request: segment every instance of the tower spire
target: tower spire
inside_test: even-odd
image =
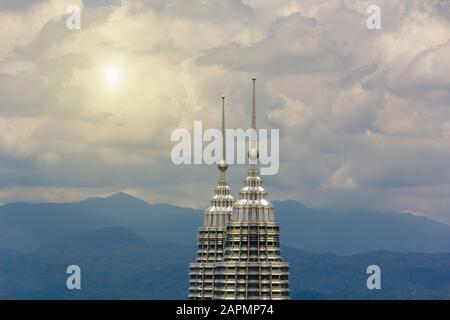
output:
[[[210,201],[210,205],[205,211],[203,225],[199,228],[198,235],[198,246],[196,261],[190,264],[189,299],[212,299],[214,295],[215,284],[207,279],[214,279],[214,276],[216,263],[223,260],[223,254],[225,243],[226,228],[230,220],[232,212],[232,207],[234,199],[231,193],[231,189],[228,185],[225,173],[228,167],[226,160],[225,116],[225,96],[222,96],[222,116],[221,120],[222,130],[222,158],[218,164],[218,168],[220,171],[220,177],[213,196]]]
[[[255,86],[256,78],[254,77],[252,78],[253,84],[253,91],[252,108],[252,129],[255,130],[256,130],[256,110],[255,92]]]
[[[249,158],[251,166],[251,168],[255,170],[259,154],[257,143],[256,121],[256,101],[255,88],[256,78],[252,76],[253,85],[252,106],[252,122],[251,139],[249,151]]]
[[[223,156],[222,161],[223,159],[226,163],[226,145],[225,126],[225,97],[226,96],[222,95],[222,158]]]
[[[221,171],[221,175],[222,181],[225,177],[225,171],[227,170],[228,166],[227,162],[226,161],[226,146],[225,125],[225,97],[226,96],[222,95],[222,159],[218,165],[218,169]]]

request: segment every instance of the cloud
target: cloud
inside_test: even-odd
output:
[[[245,72],[259,71],[269,75],[309,73],[321,73],[333,71],[337,68],[345,67],[345,59],[334,45],[328,31],[320,27],[315,19],[305,17],[298,13],[277,18],[271,25],[264,39],[249,46],[243,45],[235,42],[206,52],[204,56],[200,57],[199,62],[214,64],[220,64],[230,68]]]
[[[294,198],[312,206],[414,211],[444,219],[450,216],[449,196],[450,78],[450,22],[448,1],[378,1],[382,14],[382,30],[370,31],[365,27],[366,9],[371,1],[169,1],[124,0],[120,1],[83,1],[82,31],[70,31],[65,26],[66,8],[73,1],[0,2],[0,17],[7,27],[0,30],[0,128],[3,134],[0,138],[0,201],[25,200],[70,200],[94,193],[102,194],[119,190],[128,190],[151,201],[205,206],[217,178],[217,169],[205,166],[177,167],[170,162],[170,133],[181,126],[192,130],[193,120],[203,120],[205,128],[218,126],[221,94],[227,95],[227,123],[234,127],[247,127],[250,119],[251,76],[257,75],[258,127],[280,128],[281,141],[280,174],[264,179],[272,198]],[[235,195],[247,168],[232,165],[228,171]],[[104,70],[112,67],[120,70],[121,78],[115,87],[105,81]]]
[[[1,0],[0,3],[0,10],[9,11],[22,10],[34,5],[41,3],[42,3],[47,0],[14,0],[16,1]]]
[[[413,97],[426,103],[430,103],[436,105],[446,106],[450,98],[450,75],[448,71],[450,67],[448,56],[450,56],[450,40],[443,44],[427,49],[420,53],[411,61],[407,67],[391,85],[393,91],[399,95],[410,97],[413,93]]]
[[[351,172],[351,170],[349,165],[345,164],[338,169],[337,169],[327,182],[323,184],[324,187],[339,188],[350,189],[354,189],[357,185],[357,184],[351,176],[350,170]]]

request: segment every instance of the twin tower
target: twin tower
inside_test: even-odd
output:
[[[223,159],[219,164],[220,178],[209,208],[205,211],[203,224],[198,230],[198,246],[196,262],[190,264],[189,299],[243,299],[262,300],[266,299],[281,300],[289,299],[290,294],[288,281],[289,267],[287,262],[283,262],[280,250],[279,225],[274,218],[274,209],[271,203],[267,198],[268,194],[263,187],[257,162],[258,154],[256,143],[255,90],[255,78],[253,80],[252,125],[254,134],[251,139],[249,150],[250,169],[239,194],[239,200],[234,201],[225,174],[228,167],[225,154],[225,136],[224,97],[222,97],[222,115]]]

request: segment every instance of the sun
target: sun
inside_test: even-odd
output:
[[[106,67],[105,67],[102,73],[103,73],[103,78],[107,85],[112,86],[116,86],[120,81],[122,77],[122,74],[121,69],[115,66],[108,66]]]

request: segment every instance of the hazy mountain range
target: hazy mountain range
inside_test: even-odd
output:
[[[129,230],[123,227],[111,227],[105,229],[74,235],[64,240],[44,246],[29,255],[0,259],[0,299],[186,299],[188,286],[188,264],[194,259],[195,247],[174,243],[164,243],[150,244]],[[282,253],[291,266],[291,295],[293,299],[450,299],[450,253],[425,254],[417,253],[406,254],[380,251],[350,256],[338,256],[334,254],[320,254],[284,247]],[[366,286],[366,267],[371,264],[378,264],[382,271],[382,290],[368,290]],[[66,267],[75,263],[81,267],[81,290],[68,291],[66,287]]]
[[[195,245],[195,239],[198,226],[202,223],[203,211],[164,204],[151,204],[123,193],[119,193],[106,198],[92,198],[76,203],[50,204],[13,203],[0,206],[0,255],[4,252],[9,255],[16,251],[27,253],[41,246],[77,233],[91,231],[112,226],[124,226],[149,242],[161,242],[170,241],[188,245]],[[388,250],[400,252],[450,252],[450,226],[425,218],[402,213],[393,213],[366,211],[356,211],[340,212],[329,209],[310,209],[295,201],[275,201],[276,217],[281,226],[282,244],[290,247],[317,252],[331,252],[339,254],[347,254],[360,253],[377,250]]]
[[[48,204],[13,203],[0,206],[0,299],[183,299],[187,298],[188,264],[195,258],[196,232],[202,221],[202,211],[164,204],[150,204],[123,193],[119,193],[106,198],[92,198],[78,203]],[[293,299],[450,299],[450,226],[410,214],[363,211],[353,212],[339,212],[327,209],[310,209],[294,201],[273,202],[282,232],[283,256],[291,265],[290,283]],[[82,270],[82,291],[69,291],[66,287],[66,267],[72,264],[78,264]],[[366,267],[372,264],[380,265],[382,272],[382,290],[368,290],[366,286]]]

